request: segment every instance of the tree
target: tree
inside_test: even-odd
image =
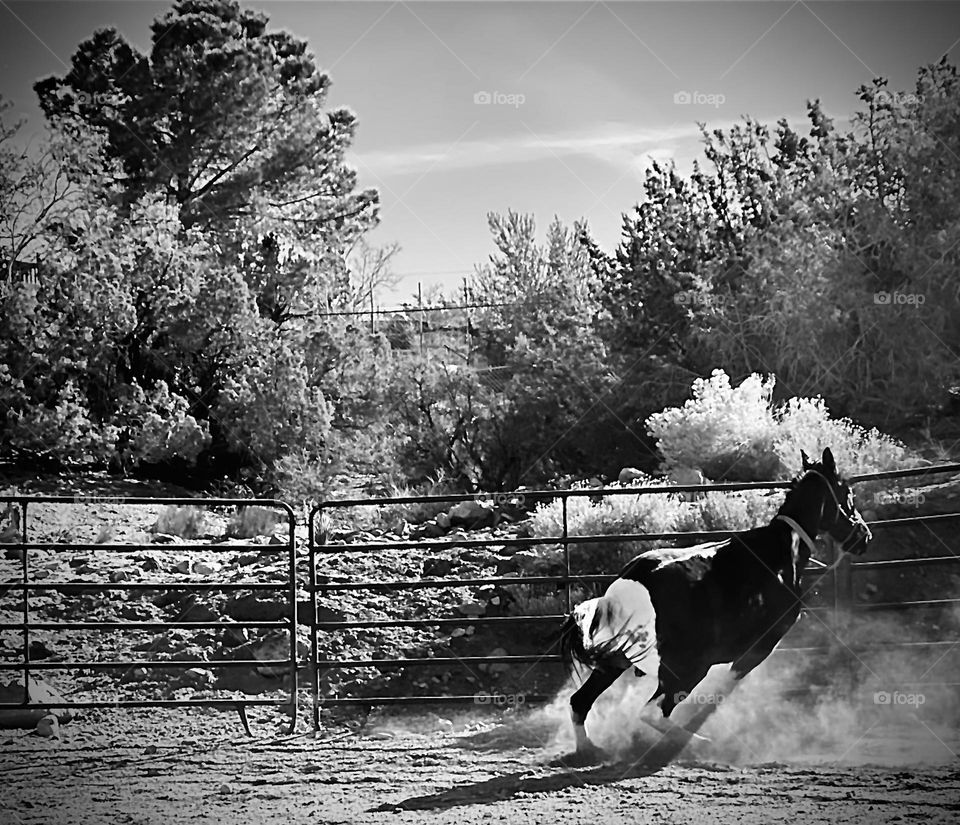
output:
[[[479,269],[469,289],[491,305],[471,320],[477,340],[478,364],[461,366],[416,365],[406,383],[411,390],[400,402],[411,433],[409,465],[435,471],[439,469],[477,489],[507,488],[548,478],[556,472],[576,472],[598,460],[592,436],[604,410],[601,402],[613,381],[595,325],[601,310],[587,250],[579,239],[587,229],[579,224],[571,230],[555,220],[548,229],[546,245],[537,244],[533,218],[511,212],[504,216],[493,214],[487,217],[497,250],[489,264]]]
[[[74,53],[71,70],[63,77],[50,77],[35,84],[43,110],[51,121],[91,127],[105,132],[107,154],[123,164],[122,188],[128,203],[155,191],[179,207],[182,223],[222,229],[241,223],[261,225],[261,237],[272,232],[303,240],[327,229],[360,229],[376,218],[376,192],[354,193],[356,174],[344,165],[343,154],[355,135],[356,117],[345,108],[327,112],[322,108],[330,80],[317,67],[304,42],[285,32],[268,32],[266,16],[240,8],[236,0],[182,0],[154,22],[151,54],[143,56],[114,29],[100,30]]]

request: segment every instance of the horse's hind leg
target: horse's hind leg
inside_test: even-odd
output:
[[[598,755],[597,749],[589,739],[585,730],[585,723],[587,716],[595,701],[623,672],[627,668],[605,665],[594,670],[589,677],[577,691],[570,698],[571,718],[573,722],[576,741],[576,754],[585,757]]]

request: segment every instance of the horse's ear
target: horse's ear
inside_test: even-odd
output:
[[[836,469],[835,460],[833,455],[831,449],[828,447],[824,449],[822,456],[822,463],[826,472],[831,475],[836,475]]]
[[[802,466],[803,469],[807,469],[810,465],[809,457],[804,450],[801,450]]]

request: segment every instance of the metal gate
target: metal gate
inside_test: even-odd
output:
[[[562,508],[562,529],[559,535],[537,538],[376,541],[331,544],[322,522],[325,515],[337,509],[372,506],[449,504],[487,498],[491,496],[449,495],[327,500],[312,508],[308,523],[311,606],[315,620],[311,634],[313,728],[319,728],[321,707],[425,704],[475,704],[476,695],[321,696],[320,686],[323,673],[332,668],[422,668],[444,665],[558,663],[562,657],[556,654],[461,657],[423,657],[351,659],[320,659],[318,633],[362,629],[428,626],[432,627],[549,624],[558,628],[565,615],[520,615],[505,617],[393,619],[319,621],[318,595],[352,591],[383,592],[493,585],[561,585],[566,591],[568,611],[573,584],[606,584],[614,580],[615,575],[575,575],[571,568],[571,549],[577,546],[611,542],[669,540],[689,543],[723,539],[730,531],[639,533],[611,535],[569,535],[567,503],[571,498],[638,495],[638,488],[523,491],[525,501],[560,500]],[[493,545],[520,548],[542,545],[562,546],[566,573],[554,576],[504,576],[456,579],[445,578],[412,580],[320,582],[316,572],[320,557],[341,554],[359,554],[427,547],[433,550],[481,548]],[[960,604],[958,598],[862,605],[854,598],[854,577],[859,571],[960,563],[960,555],[943,555],[930,558],[853,562],[847,556],[831,569],[812,565],[804,571],[808,579],[829,576],[833,604],[804,608],[829,614],[836,623],[849,611],[942,608]],[[787,482],[754,482],[746,483],[702,485],[668,485],[642,488],[643,495],[787,489]],[[853,477],[851,483],[960,472],[960,463]],[[960,512],[941,515],[871,521],[872,530],[960,519]],[[819,652],[829,648],[779,646],[777,652]],[[946,648],[958,644],[958,639],[917,644]],[[547,695],[526,695],[526,702],[550,700]]]
[[[297,705],[297,649],[296,642],[297,598],[295,534],[295,512],[285,501],[258,499],[222,499],[115,497],[107,496],[0,496],[0,506],[13,505],[20,516],[20,541],[6,541],[1,547],[20,556],[20,574],[15,581],[0,582],[0,599],[19,592],[21,621],[0,623],[0,631],[18,631],[23,635],[20,661],[0,664],[0,670],[21,672],[25,695],[21,703],[0,703],[0,709],[20,708],[187,707],[236,708],[248,733],[246,708],[254,706],[289,706],[292,717],[291,731],[296,723]],[[31,542],[28,526],[32,508],[44,505],[84,505],[103,504],[226,507],[257,506],[280,510],[287,524],[287,539],[283,549],[288,563],[284,581],[267,582],[253,581],[231,582],[204,581],[188,578],[176,581],[153,581],[49,582],[39,577],[37,569],[31,567],[31,554],[40,551],[89,551],[116,549],[126,552],[155,551],[171,545],[58,542]],[[199,667],[208,669],[270,667],[286,670],[291,698],[285,702],[245,698],[215,699],[154,699],[67,701],[54,703],[30,702],[29,688],[31,674],[47,671],[190,669]],[[36,631],[145,630],[152,631],[225,629],[278,629],[289,635],[289,655],[280,659],[202,660],[115,659],[107,661],[36,661],[31,658],[31,637]],[[38,621],[31,612],[31,594],[54,591],[66,594],[109,592],[169,592],[200,593],[241,591],[270,592],[285,596],[289,609],[283,619],[271,621],[88,621],[68,622]],[[185,553],[254,550],[263,550],[263,544],[175,544],[176,551]]]

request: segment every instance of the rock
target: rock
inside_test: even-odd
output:
[[[248,638],[246,628],[238,627],[232,627],[228,626],[223,630],[221,638],[221,644],[227,648],[234,648],[248,643]]]
[[[203,689],[211,687],[215,680],[214,674],[208,669],[194,667],[190,668],[183,672],[177,681],[178,686],[189,687],[196,689]]]
[[[4,559],[21,562],[23,558],[23,551],[17,547],[5,548],[4,555]]]
[[[423,561],[423,578],[442,578],[452,574],[454,565],[451,559],[440,557],[439,558],[427,559]]]
[[[267,543],[274,546],[281,545],[288,545],[288,538],[282,538],[277,535],[272,535]]]
[[[162,533],[156,533],[151,535],[150,542],[156,544],[173,544],[182,543],[178,537],[173,535]]]
[[[114,570],[109,572],[109,578],[110,582],[114,583],[127,582],[130,578],[129,573],[125,570]]]
[[[50,709],[31,708],[29,703],[57,704],[65,701],[63,697],[47,684],[31,677],[29,680],[27,693],[28,705],[24,707],[0,709],[0,728],[34,728],[41,718],[51,715]],[[16,704],[24,701],[23,677],[19,676],[11,684],[0,684],[0,703]],[[55,714],[62,722],[68,722],[74,717],[70,709],[60,709]]]
[[[55,715],[49,714],[39,719],[36,725],[35,731],[39,736],[60,739],[59,724],[59,720]]]
[[[529,576],[542,576],[563,575],[566,569],[562,549],[545,549],[539,550],[523,549],[506,558],[498,559],[496,570],[497,575],[506,575],[517,574]]]
[[[146,680],[150,677],[150,673],[147,669],[140,667],[136,667],[122,673],[120,680],[121,682],[126,683],[137,682]]]
[[[211,575],[219,569],[219,565],[213,563],[209,563],[201,561],[193,562],[192,568],[192,572],[199,575]]]
[[[155,559],[151,558],[144,558],[139,565],[141,569],[148,572],[153,571],[160,569],[160,565]]]
[[[289,615],[289,608],[285,601],[277,599],[263,598],[252,594],[228,599],[224,606],[224,612],[231,618],[237,621],[273,621],[285,618]]]
[[[509,663],[501,662],[491,662],[488,666],[488,672],[493,673],[500,673],[508,671],[513,667]],[[489,656],[505,656],[509,654],[504,648],[499,647],[490,652]]]
[[[411,538],[415,540],[426,538],[430,539],[435,538],[439,538],[446,535],[447,529],[439,526],[435,521],[427,521],[411,532]]]
[[[41,641],[37,640],[30,641],[29,650],[29,658],[32,660],[39,660],[48,658],[55,653],[50,649]]]
[[[490,503],[482,501],[470,500],[455,504],[448,512],[451,526],[465,527],[469,529],[477,529],[496,526],[499,519],[498,513]]]
[[[463,615],[469,617],[478,617],[483,616],[486,611],[486,607],[485,604],[478,602],[463,602],[456,609]]]
[[[191,565],[189,560],[182,560],[176,564],[173,570],[173,572],[184,574],[189,574]]]
[[[179,620],[190,622],[210,622],[217,621],[222,617],[212,607],[202,602],[196,602],[183,608],[179,616]],[[188,598],[196,598],[192,596]]]
[[[298,601],[297,608],[297,617],[298,623],[309,626],[313,626],[317,622],[342,622],[346,620],[346,614],[323,604],[318,604],[315,619],[311,615],[312,606],[309,600]]]
[[[448,513],[441,513],[436,516],[435,521],[438,527],[447,530],[451,527],[451,519]]]
[[[494,557],[489,549],[485,548],[469,548],[464,550],[459,554],[462,561],[470,563],[483,565],[494,564],[498,559]]]
[[[618,482],[622,485],[627,485],[636,480],[645,478],[645,474],[638,469],[631,467],[625,467],[620,472],[618,476]]]
[[[260,558],[259,553],[243,553],[238,556],[236,560],[236,564],[242,567],[251,565],[257,562]]]

